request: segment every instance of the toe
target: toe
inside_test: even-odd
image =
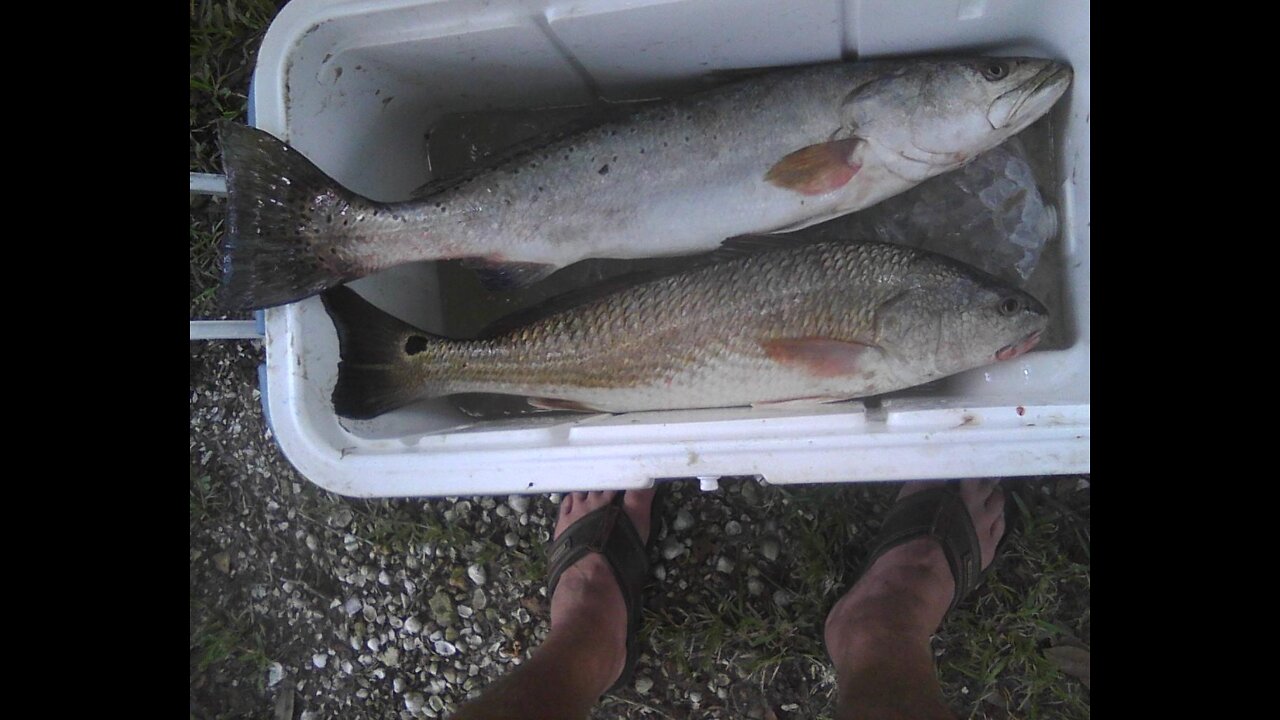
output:
[[[927,481],[909,481],[904,483],[897,497],[900,499],[919,492],[944,485],[944,481],[929,480]]]
[[[990,535],[992,539],[998,541],[1003,534],[1006,527],[1006,523],[1005,516],[1002,514],[997,516],[990,526]]]
[[[972,509],[981,510],[984,504],[991,494],[998,480],[987,478],[979,479],[965,479],[958,482],[961,496]]]
[[[994,485],[984,502],[984,509],[989,512],[1003,512],[1005,498],[1003,490],[997,485]]]
[[[1006,528],[1006,523],[1004,515],[1000,513],[992,522],[989,529],[989,535],[985,540],[980,542],[982,549],[982,566],[984,569],[991,564],[994,559],[997,548]]]
[[[559,510],[554,532],[554,536],[558,537],[568,526],[572,524],[572,520],[575,503],[575,499],[572,493],[566,493],[563,497],[559,506]]]
[[[1001,487],[999,478],[966,479],[960,482],[960,494],[969,512],[973,525],[978,537],[981,553],[982,568],[986,568],[994,559],[998,542],[1004,531],[1004,511],[1005,495]]]
[[[651,512],[652,502],[656,492],[654,488],[643,489],[626,491],[623,502],[624,509],[632,522],[641,538],[647,541],[651,524]]]
[[[613,491],[592,491],[590,492],[575,493],[575,518],[583,516],[607,505],[616,493]]]
[[[558,538],[562,532],[570,526],[586,512],[587,493],[574,493],[564,493],[559,509],[559,513],[555,529],[554,536]]]
[[[980,528],[987,526],[992,516],[999,513],[1002,508],[1002,494],[998,486],[998,480],[994,481],[973,479],[975,480],[962,480],[960,484],[960,495],[971,515],[975,527]]]

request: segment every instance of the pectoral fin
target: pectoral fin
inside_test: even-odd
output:
[[[577,401],[551,398],[537,398],[531,397],[526,399],[530,406],[535,408],[547,410],[566,410],[582,412],[590,412],[595,413],[600,411],[586,405]]]
[[[539,282],[560,268],[550,264],[521,262],[508,262],[478,257],[467,257],[460,260],[462,265],[476,272],[483,287],[491,291],[505,291],[521,288]]]
[[[873,344],[818,337],[778,339],[762,342],[762,347],[770,358],[783,365],[799,369],[819,378],[829,378],[856,374],[861,371],[860,362],[867,351],[875,348]]]
[[[750,407],[758,409],[800,409],[811,408],[821,405],[845,401],[852,398],[845,396],[814,396],[809,397],[772,401],[763,401],[752,403]]]
[[[861,164],[854,159],[854,152],[863,141],[858,138],[847,138],[808,146],[787,155],[769,169],[765,176],[766,181],[776,186],[806,195],[819,195],[839,189],[849,182],[861,168]]]

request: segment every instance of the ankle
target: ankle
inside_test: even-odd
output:
[[[582,622],[576,621],[552,628],[531,659],[546,662],[557,667],[564,677],[572,679],[595,697],[602,695],[618,678],[625,664],[626,655],[625,636],[620,644],[608,641],[608,633],[601,633],[601,627],[582,618]]]
[[[625,666],[626,652],[626,609],[616,580],[603,555],[589,554],[571,567],[562,575],[551,601],[551,629],[543,646],[557,661],[571,666],[578,677],[586,679],[586,686],[602,692],[614,682]]]
[[[832,658],[871,647],[890,645],[926,645],[940,624],[950,604],[954,590],[954,581],[942,550],[936,542],[922,539],[893,549],[877,560],[852,589],[835,604],[826,619],[824,636]]]

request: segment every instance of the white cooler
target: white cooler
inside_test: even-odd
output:
[[[1072,0],[577,0],[294,0],[283,9],[265,36],[254,75],[253,123],[290,143],[343,185],[377,200],[401,200],[428,179],[425,134],[445,113],[587,104],[599,94],[612,100],[650,96],[718,70],[952,51],[1052,57],[1072,63],[1075,83],[1053,111],[1061,226],[1066,348],[1029,354],[947,379],[925,395],[886,399],[876,408],[853,402],[791,410],[733,409],[542,417],[476,422],[441,398],[356,424],[336,417],[330,398],[337,376],[338,348],[334,327],[317,297],[265,312],[264,404],[274,433],[288,459],[313,483],[350,496],[444,496],[639,488],[659,478],[698,478],[710,490],[720,475],[754,475],[774,484],[1075,473],[1089,471],[1089,4]],[[435,266],[419,262],[358,281],[352,287],[393,314],[429,329],[440,322]]]

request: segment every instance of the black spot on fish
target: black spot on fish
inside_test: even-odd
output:
[[[604,175],[608,174],[609,170],[609,165],[605,164],[600,168],[598,172],[600,175]]]

